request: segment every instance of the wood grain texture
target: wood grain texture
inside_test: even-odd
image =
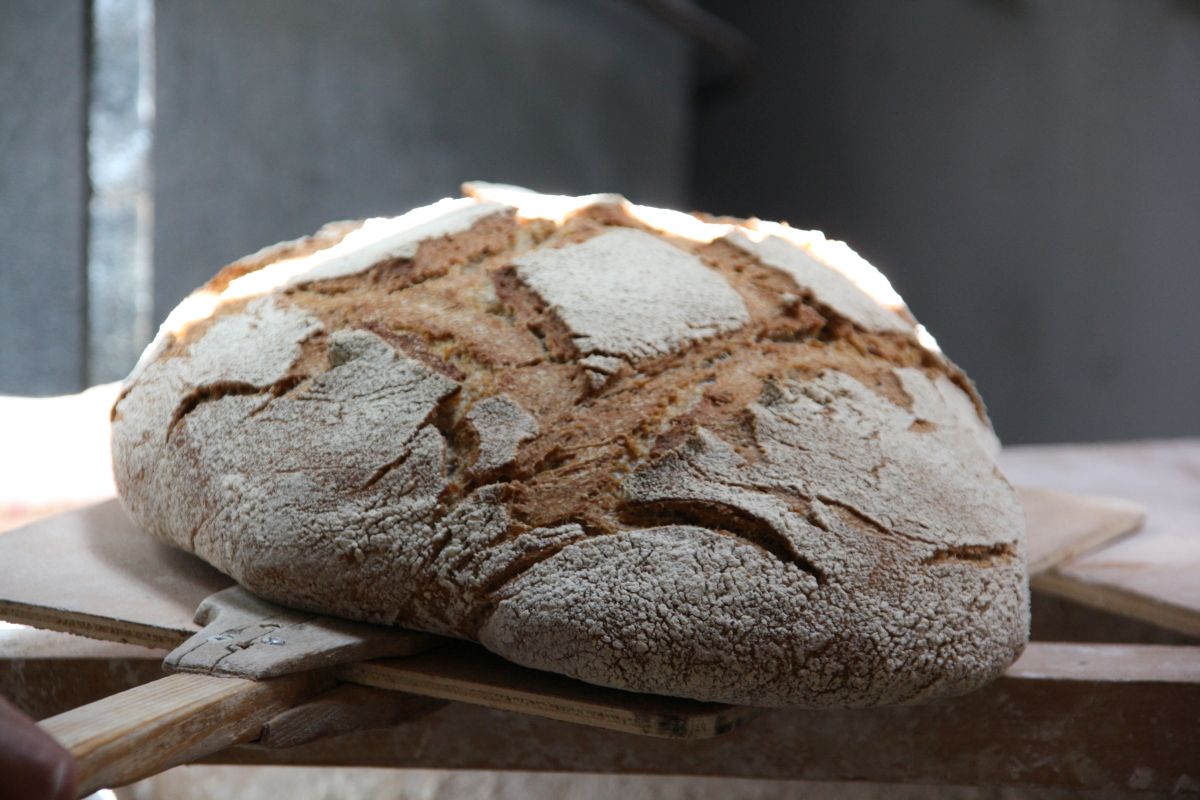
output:
[[[1200,439],[1089,445],[1011,447],[1002,454],[1001,467],[1014,482],[1065,491],[1115,494],[1146,506],[1146,522],[1138,533],[1069,560],[1033,579],[1035,588],[1082,603],[1152,623],[1194,636],[1200,633],[1200,505]]]
[[[79,770],[81,795],[101,788],[118,786],[258,737],[266,720],[328,683],[328,678],[311,673],[258,682],[240,679],[178,674],[136,687],[44,720],[40,725],[75,756]]]

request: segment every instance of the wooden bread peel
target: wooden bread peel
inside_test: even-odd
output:
[[[172,649],[163,666],[175,674],[47,719],[41,724],[77,757],[82,778],[81,791],[123,784],[247,740],[286,747],[322,734],[377,724],[389,725],[433,708],[411,695],[470,703],[636,734],[675,738],[702,738],[717,735],[754,713],[749,709],[606,689],[514,666],[476,646],[460,642],[425,653],[448,640],[417,632],[345,621],[281,608],[253,596],[198,559],[164,545],[136,528],[113,500],[0,535],[0,619],[107,640]],[[371,693],[349,693],[341,683],[366,687]],[[422,656],[357,663],[383,656],[413,656]]]
[[[164,669],[171,672],[188,672],[262,680],[296,672],[320,669],[346,663],[390,656],[409,656],[437,646],[439,637],[400,628],[373,625],[297,611],[272,604],[235,585],[214,593],[202,601],[195,613],[194,622],[204,627],[174,649],[163,661]]]
[[[1146,511],[1140,504],[1114,497],[1023,487],[1019,492],[1029,528],[1027,539],[1028,568],[1032,584],[1038,589],[1039,578],[1057,565],[1140,528],[1145,520]]]
[[[113,640],[175,649],[164,662],[170,668],[199,674],[178,673],[45,720],[42,725],[76,754],[84,780],[81,791],[121,784],[248,740],[285,747],[320,735],[377,724],[390,725],[432,709],[432,703],[413,699],[413,694],[498,708],[619,731],[674,738],[706,738],[728,730],[753,712],[747,709],[610,690],[518,667],[463,642],[430,650],[442,641],[429,635],[353,623],[282,609],[255,598],[197,559],[161,545],[134,528],[114,501],[0,535],[0,619]],[[1051,564],[1072,549],[1057,536],[1053,546],[1041,546],[1040,522],[1030,518],[1030,562]],[[1122,506],[1102,515],[1105,536],[1115,536],[1140,524],[1139,510]],[[1039,505],[1052,533],[1063,529],[1063,518],[1051,519],[1055,504],[1043,494]],[[1095,523],[1082,533],[1095,539]],[[188,619],[197,607],[196,624]],[[403,657],[368,661],[386,655]]]

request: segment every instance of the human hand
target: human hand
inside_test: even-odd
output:
[[[76,764],[72,756],[32,720],[0,697],[0,800],[71,800],[76,797],[78,780]]]

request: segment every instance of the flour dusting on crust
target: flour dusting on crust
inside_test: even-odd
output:
[[[473,405],[466,418],[471,425],[479,442],[477,457],[470,467],[473,473],[486,474],[505,467],[513,462],[520,444],[534,438],[538,432],[537,421],[530,413],[504,394],[487,398]]]
[[[537,251],[516,260],[519,278],[546,301],[567,327],[580,354],[616,356],[635,359],[667,354],[689,341],[742,327],[749,318],[743,301],[721,276],[694,257],[650,234],[630,229],[617,229],[602,233],[581,244]]]
[[[997,442],[968,379],[924,339],[897,298],[867,290],[887,282],[863,262],[835,269],[821,260],[832,245],[818,235],[761,222],[709,218],[635,205],[614,194],[565,199],[481,183],[472,190],[485,199],[449,200],[395,219],[335,224],[308,238],[269,248],[230,265],[174,312],[114,406],[114,468],[124,505],[144,528],[208,561],[260,595],[288,606],[474,640],[518,663],[609,686],[715,701],[775,706],[866,706],[920,701],[971,690],[1003,672],[1028,638],[1028,599],[1021,509],[994,463]]]

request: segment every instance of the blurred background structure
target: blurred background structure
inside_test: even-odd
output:
[[[702,2],[721,27],[678,0],[292,1],[4,0],[0,16],[0,394],[65,394],[123,376],[170,307],[224,263],[272,242],[305,234],[331,219],[393,213],[455,192],[463,179],[502,180],[554,192],[620,191],[638,202],[787,220],[846,240],[884,271],[945,348],[978,382],[1005,442],[1098,440],[1200,434],[1200,146],[1200,0],[994,0]],[[738,30],[749,42],[754,62],[744,64]]]

